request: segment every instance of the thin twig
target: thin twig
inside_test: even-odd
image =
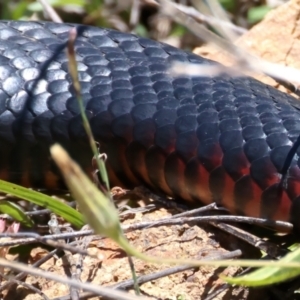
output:
[[[291,231],[293,227],[291,223],[281,221],[265,220],[267,219],[249,217],[237,216],[200,216],[202,217],[174,218],[176,219],[170,218],[165,218],[157,221],[145,222],[127,225],[122,227],[125,233],[128,230],[138,230],[146,228],[169,225],[180,225],[188,223],[194,223],[223,222],[229,222],[248,223],[246,224],[265,226],[273,228],[280,228],[284,231]]]
[[[46,12],[52,21],[58,23],[63,23],[62,19],[60,17],[49,3],[45,0],[38,0],[42,6],[43,8],[43,10],[44,14]]]
[[[40,266],[50,259],[59,252],[63,250],[60,249],[54,249],[54,250],[50,252],[40,259],[31,265],[36,268]],[[13,278],[10,279],[22,280],[26,275],[27,277],[27,273],[22,272],[18,274]],[[9,282],[6,282],[0,286],[0,293],[4,290],[8,288],[13,283]],[[77,246],[82,241],[74,241],[69,244],[71,246]]]
[[[18,273],[14,278],[9,278],[9,281],[4,283],[0,286],[0,292],[4,291],[4,290],[9,288],[13,283],[11,280],[21,280],[28,275],[27,274],[26,272],[20,272],[22,273]],[[33,264],[32,263],[32,267],[36,268],[40,266],[50,259],[59,251],[61,251],[58,249],[56,249],[50,252],[42,258],[37,261]]]
[[[294,226],[287,222],[270,220],[259,218],[236,216],[217,216],[183,217],[176,217],[176,215],[171,217],[161,219],[157,221],[142,222],[122,226],[122,230],[128,233],[137,230],[154,227],[170,225],[180,225],[188,223],[194,223],[227,222],[234,222],[265,226],[286,232],[290,232]],[[21,239],[10,241],[5,241],[0,244],[1,247],[10,246],[21,245],[37,242],[42,242],[74,252],[78,251],[85,256],[89,254],[78,249],[71,248],[60,243],[55,243],[53,240],[85,236],[94,234],[93,230],[87,230],[83,231],[79,231],[71,233],[67,233],[51,235],[39,236],[38,234],[30,233],[4,233],[0,234],[0,238],[15,238],[24,237]]]
[[[165,277],[171,275],[188,270],[194,269],[198,269],[196,268],[191,266],[185,265],[181,265],[183,266],[177,266],[173,267],[154,273],[141,276],[140,275],[137,279],[138,284],[142,284]],[[209,256],[205,259],[208,260],[231,259],[238,257],[242,254],[240,250],[236,250],[231,252],[225,253],[220,253],[219,255]],[[134,282],[131,278],[130,280],[126,280],[116,284],[109,286],[110,288],[117,289],[128,289],[133,287],[134,283]],[[86,298],[94,296],[94,294],[92,293],[81,293],[79,298]],[[69,295],[66,296],[60,297],[58,297],[51,300],[71,300]]]
[[[177,273],[188,270],[193,269],[198,269],[189,265],[180,265],[182,266],[177,266],[169,268],[166,269],[158,272],[146,275],[141,276],[137,278],[137,283],[141,284],[164,277]],[[218,254],[219,255],[208,256],[202,260],[210,260],[229,259],[236,258],[241,256],[242,252],[240,250],[236,250],[231,252]],[[126,281],[110,286],[111,288],[118,289],[127,289],[132,287],[134,283],[133,280],[126,280]]]
[[[199,11],[197,11],[194,7],[188,6],[182,4],[174,3],[174,6],[187,15],[199,21],[211,26],[218,24],[224,27],[227,27],[239,34],[243,34],[247,32],[248,31],[244,28],[240,27],[230,22],[224,22],[224,21],[214,17],[205,15]],[[143,2],[150,4],[157,7],[160,6],[158,2],[154,0],[143,0]]]
[[[217,223],[211,222],[210,224],[215,227],[232,235],[244,241],[253,246],[266,253],[273,259],[277,258],[279,256],[283,255],[282,251],[284,250],[282,249],[275,244],[264,240],[251,234],[250,233],[239,228],[237,228],[229,224],[221,223]],[[285,251],[285,254],[287,254],[287,251]]]
[[[228,52],[233,58],[236,64],[229,68],[223,67],[215,68],[214,65],[206,68],[208,73],[207,75],[203,71],[203,66],[199,64],[198,76],[207,76],[213,72],[217,72],[221,69],[221,73],[228,72],[231,76],[234,74],[241,74],[241,70],[245,71],[263,73],[271,77],[276,80],[281,80],[294,83],[300,85],[300,70],[278,64],[271,63],[249,53],[228,41],[218,36],[212,32],[206,29],[204,25],[200,24],[190,17],[185,14],[176,7],[173,2],[166,0],[159,0],[163,13],[170,17],[175,21],[185,26],[196,36],[207,43],[211,43]],[[187,66],[184,74],[190,74]],[[195,70],[196,66],[193,67]]]
[[[83,283],[76,280],[65,277],[60,276],[56,274],[39,269],[20,263],[13,261],[9,261],[0,257],[0,266],[29,274],[36,276],[42,277],[52,281],[59,282],[63,284],[69,285],[75,288],[84,290],[95,293],[96,295],[105,297],[112,300],[118,299],[121,300],[138,300],[149,299],[145,297],[138,297],[134,295],[108,288],[88,283]]]
[[[134,28],[138,23],[140,18],[141,6],[140,0],[133,0],[132,3],[130,13],[130,18],[129,23],[131,28]]]
[[[72,278],[78,280],[79,280],[76,275],[76,263],[74,262],[74,258],[72,252],[65,250],[65,255],[63,255],[62,259],[63,265],[69,266],[71,277]],[[58,222],[57,218],[55,214],[51,214],[51,218],[49,222],[48,223],[50,231],[53,234],[60,234],[61,232],[59,227],[58,226]],[[72,287],[69,287],[70,289],[71,300],[78,300],[79,298],[79,292],[76,288]],[[65,240],[61,239],[57,241],[59,242],[59,243],[64,245],[66,244]]]
[[[4,275],[5,274],[0,274],[0,276],[4,278],[14,284],[20,285],[23,286],[28,289],[33,291],[33,292],[38,294],[39,295],[45,300],[50,300],[42,291],[32,285],[18,280],[14,278],[13,279],[8,276]]]
[[[218,207],[216,203],[211,203],[211,204],[198,208],[174,215],[172,218],[188,217],[193,215],[200,214],[204,212],[212,211],[216,211],[221,212],[219,211],[227,212],[228,210],[222,207]]]

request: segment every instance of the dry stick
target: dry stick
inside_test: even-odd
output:
[[[204,299],[202,300],[213,300],[217,299],[217,297],[218,295],[226,290],[232,286],[226,283],[218,287],[216,291],[215,291],[210,294]]]
[[[230,24],[230,21],[226,13],[218,1],[214,0],[209,0],[211,1],[205,1],[205,6],[206,4],[209,8],[211,13],[216,19],[224,22],[229,22]],[[215,29],[222,33],[223,37],[224,37],[232,43],[236,40],[236,36],[234,30],[231,28],[225,26],[221,26],[221,24],[216,22],[216,24],[211,24]],[[266,73],[263,70],[262,72],[269,76],[289,90],[294,93],[300,96],[300,92],[296,86],[292,83],[286,80],[283,80],[277,77],[275,72],[275,77],[270,74]],[[194,0],[192,0],[195,6],[199,3],[202,3],[202,1]],[[241,58],[247,60],[247,56],[244,56]],[[200,10],[201,8],[201,4],[198,9]],[[247,55],[247,52],[243,54]]]
[[[45,12],[47,12],[51,20],[57,23],[63,23],[62,19],[59,16],[50,4],[45,0],[38,0],[42,6]]]
[[[81,289],[92,292],[99,296],[105,297],[108,299],[116,300],[114,299],[123,300],[145,300],[150,298],[142,297],[138,297],[134,295],[112,289],[110,288],[102,287],[88,283],[83,283],[76,280],[65,277],[60,276],[56,274],[39,269],[20,263],[16,262],[8,261],[0,257],[0,266],[29,274],[36,276],[42,277],[50,280],[71,286],[78,289]]]
[[[71,269],[72,273],[71,274],[71,278],[80,281],[80,278],[83,267],[83,255],[79,255],[76,261],[74,259],[74,264]],[[86,250],[92,239],[92,237],[84,237],[83,240],[79,241],[80,247],[85,250]],[[80,291],[79,293],[78,289],[71,289],[71,291],[70,295],[72,296],[72,300],[76,298],[77,299],[81,298],[80,297]],[[73,296],[72,294],[73,292]]]
[[[118,207],[119,215],[120,218],[125,217],[127,216],[125,215],[135,215],[138,213],[143,213],[152,211],[158,208],[153,204],[150,204],[144,207],[140,207],[134,208],[127,205],[123,205]]]
[[[203,222],[207,223],[212,222],[235,222],[259,225],[264,226],[275,227],[282,230],[287,232],[291,230],[293,226],[290,223],[281,221],[275,221],[257,218],[250,217],[234,216],[211,216],[189,217],[184,217],[182,218],[175,215],[170,218],[164,218],[157,221],[143,222],[127,225],[123,225],[122,228],[123,231],[128,233],[136,230],[140,230],[146,228],[162,226],[169,225],[179,225],[192,222],[195,223]],[[94,231],[90,230],[86,230],[84,231],[80,231],[68,233],[40,236],[38,234],[30,233],[6,233],[0,234],[0,238],[16,238],[23,237],[23,239],[1,242],[0,247],[11,246],[21,245],[33,243],[39,241],[45,243],[49,243],[57,247],[71,251],[77,251],[77,249],[70,248],[66,245],[53,242],[53,240],[71,238],[80,237],[94,234]],[[89,254],[81,250],[81,254],[87,255]]]
[[[75,278],[76,268],[76,264],[74,260],[72,252],[68,251],[69,250],[64,250],[65,254],[62,258],[63,265],[68,265],[70,270],[71,276],[71,278],[78,280],[79,280],[79,278]],[[53,234],[60,234],[61,232],[59,227],[58,226],[58,221],[55,214],[51,214],[51,218],[49,222],[48,223],[50,231]],[[72,300],[78,300],[79,298],[79,291],[73,287],[69,287],[70,289],[70,293]],[[65,245],[66,243],[64,239],[57,240],[62,244]]]
[[[73,247],[68,244],[63,243],[59,241],[57,242],[52,240],[58,239],[59,240],[63,238],[75,237],[87,235],[87,232],[91,233],[91,231],[85,231],[82,235],[80,232],[69,233],[57,234],[42,236],[33,233],[29,234],[25,234],[28,236],[33,236],[33,238],[21,239],[15,240],[17,241],[12,241],[4,242],[0,243],[0,247],[9,246],[23,245],[38,242],[40,242],[53,247],[55,248],[59,248],[62,250],[69,251],[73,253],[76,253],[84,255],[88,255],[92,257],[97,258],[97,256],[93,255],[86,251],[79,249]],[[6,234],[2,234],[1,237],[9,237],[4,235]],[[10,245],[5,245],[8,243]],[[13,238],[13,235],[10,237]]]
[[[79,298],[80,296],[80,300],[89,299],[95,297],[95,294],[91,292],[82,292],[81,294],[80,292]],[[70,295],[67,295],[63,296],[50,299],[52,300],[71,300]],[[100,300],[104,300],[106,299],[102,299]]]
[[[211,26],[218,24],[224,27],[227,27],[233,31],[239,34],[243,34],[247,32],[248,31],[244,28],[240,27],[230,22],[224,21],[214,17],[205,15],[199,11],[197,11],[194,7],[188,6],[181,4],[174,3],[174,6],[178,9],[183,12],[187,15],[204,23]],[[150,4],[158,8],[159,4],[157,1],[153,0],[143,0],[144,3]]]
[[[0,276],[4,278],[12,283],[23,286],[28,289],[31,290],[36,293],[40,295],[45,300],[50,300],[42,291],[32,285],[29,284],[18,280],[17,281],[14,277],[13,279],[8,276],[1,274],[0,275]]]
[[[219,2],[215,0],[211,0],[209,1],[205,1],[205,3],[210,9],[211,14],[218,20],[219,18],[220,22],[230,22],[229,18],[228,18],[227,14],[221,6]],[[236,36],[233,29],[225,26],[220,26],[222,25],[217,23],[215,24],[210,24],[216,29],[222,32],[223,36],[225,38],[233,43],[236,39]],[[300,94],[297,86],[296,86],[292,83],[286,80],[283,80],[277,77],[275,72],[275,77],[270,74],[266,73],[263,70],[262,72],[269,76],[289,90],[294,93],[300,96]],[[198,3],[202,3],[201,1],[193,0],[192,0],[194,4]],[[244,56],[241,58],[247,60],[247,57]],[[243,54],[247,55],[247,52]]]
[[[232,222],[245,223],[253,225],[258,225],[278,228],[284,231],[291,231],[293,227],[291,223],[281,221],[277,221],[269,220],[258,218],[238,216],[199,216],[201,217],[178,218],[172,219],[174,218],[168,218],[150,222],[140,222],[140,223],[122,226],[123,231],[127,233],[127,230],[138,230],[140,229],[154,227],[168,225],[180,225],[192,222],[195,223],[206,222],[204,223],[211,222]]]
[[[193,267],[186,265],[182,265],[180,266],[172,267],[158,272],[146,275],[139,276],[137,279],[137,283],[139,284],[143,284],[147,282],[155,280],[171,275],[188,270],[193,269],[197,269],[197,267]],[[220,255],[216,255],[205,258],[207,259],[214,260],[214,259],[218,260],[219,259],[230,259],[238,257],[242,254],[240,250],[236,250],[231,252],[225,253],[221,253]],[[133,287],[134,283],[134,281],[130,279],[110,286],[108,287],[115,289],[128,289]],[[90,297],[95,295],[91,293],[82,293],[81,295],[80,293],[80,298],[85,298]],[[70,300],[70,296],[68,295],[69,296],[58,297],[51,300]]]
[[[243,240],[257,248],[258,248],[266,253],[272,258],[277,258],[279,254],[280,255],[282,254],[280,249],[277,245],[261,239],[239,228],[235,228],[234,226],[228,224],[222,223],[215,223],[211,222],[210,224],[215,227],[235,236],[242,240]],[[216,299],[217,296],[224,291],[231,287],[231,285],[227,283],[224,283],[215,291],[206,297],[204,300],[211,300]],[[248,272],[250,268],[246,268],[238,275],[241,276]]]
[[[218,17],[208,16],[204,15],[204,14],[192,7],[188,7],[180,4],[176,4],[177,8],[188,15],[196,19],[213,27],[217,24],[223,27],[223,28],[227,28],[240,35],[247,33],[247,29],[241,27],[236,25],[229,21],[224,21],[217,18]]]
[[[94,230],[87,230],[83,231],[78,231],[70,233],[66,233],[49,235],[41,236],[37,234],[33,233],[26,233],[4,234],[6,233],[0,234],[0,238],[5,238],[9,237],[11,238],[15,238],[24,237],[21,239],[10,241],[0,242],[0,247],[11,246],[24,245],[32,243],[50,240],[73,238],[86,236],[94,234]],[[65,245],[58,245],[63,249],[64,249],[72,251],[72,249],[71,249]],[[83,252],[82,254],[87,254]]]
[[[193,5],[200,11],[207,12],[207,13],[210,17],[214,17],[217,21],[218,19],[220,21],[211,26],[213,26],[215,30],[221,34],[221,36],[232,43],[238,38],[238,37],[235,31],[234,32],[231,28],[224,26],[222,26],[221,22],[226,23],[231,23],[230,18],[229,20],[228,15],[224,10],[219,2],[215,0],[204,1],[192,0]]]
[[[216,299],[219,294],[230,288],[232,288],[232,285],[227,283],[225,283],[223,284],[216,289],[218,290],[216,290],[210,294],[204,299],[202,300],[212,300]],[[250,268],[247,268],[239,272],[238,276],[241,276],[249,272]]]
[[[266,252],[271,258],[276,258],[281,255],[282,255],[282,249],[275,244],[264,240],[253,235],[248,232],[241,229],[228,224],[222,223],[217,223],[211,222],[210,224],[215,227],[236,237],[261,250],[262,251]]]
[[[61,249],[55,249],[37,261],[33,264],[32,263],[32,267],[36,268],[40,266],[53,257],[57,252],[61,251]],[[18,274],[13,278],[10,279],[22,280],[27,274],[23,272],[22,272]],[[4,290],[8,288],[12,283],[10,282],[6,282],[0,286],[0,293]],[[75,246],[81,241],[75,241],[73,242],[72,242],[68,245],[73,245]]]
[[[140,14],[141,6],[140,0],[134,0],[131,2],[133,2],[131,6],[130,14],[130,18],[129,22],[131,29],[135,27],[137,25],[140,18]]]
[[[229,68],[221,65],[204,66],[202,65],[192,65],[195,70],[198,66],[197,76],[209,76],[224,73],[224,72],[233,76],[241,76],[241,70],[252,71],[263,73],[277,80],[282,80],[288,82],[292,82],[300,85],[300,70],[269,62],[253,55],[247,52],[228,41],[216,35],[197,22],[192,17],[187,16],[174,5],[174,3],[168,0],[157,0],[161,5],[162,12],[170,17],[175,21],[183,25],[191,31],[196,36],[207,43],[211,43],[226,51],[234,58],[236,65]],[[190,64],[176,64],[181,66],[181,71],[186,74],[190,74]]]
[[[173,267],[158,272],[146,275],[141,276],[137,278],[138,283],[141,284],[167,276],[184,271],[191,269],[197,269],[197,267],[192,267],[189,265],[181,265]],[[226,253],[222,253],[218,255],[209,256],[204,259],[202,261],[209,260],[231,259],[238,257],[240,257],[242,254],[241,250],[237,250]],[[133,280],[126,280],[126,281],[110,286],[111,288],[120,289],[127,289],[133,286]]]
[[[198,214],[205,212],[211,211],[222,212],[228,212],[228,210],[226,208],[222,207],[218,207],[216,203],[215,202],[202,207],[190,210],[177,214],[173,216],[172,217],[172,218],[185,217],[186,217]]]
[[[55,249],[49,253],[44,257],[39,260],[31,266],[35,268],[40,266],[43,264],[55,255],[59,250],[60,249]],[[8,279],[11,280],[19,280],[19,281],[23,279],[23,278],[27,276],[27,273],[23,272],[22,272],[18,274],[13,278]],[[7,289],[14,283],[10,281],[7,282],[3,283],[0,287],[0,293],[6,289]]]
[[[240,58],[242,50],[228,41],[218,36],[209,30],[204,26],[195,21],[194,19],[188,16],[177,8],[174,3],[168,0],[159,0],[160,6],[163,13],[170,17],[175,21],[185,26],[194,34],[198,37],[206,42],[215,44],[221,48],[226,50],[233,55]],[[241,61],[248,64],[248,62],[243,59]]]

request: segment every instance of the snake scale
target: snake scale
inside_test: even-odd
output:
[[[299,149],[293,158],[286,175],[286,183],[281,194],[277,193],[284,161],[293,144],[300,134],[300,103],[294,98],[250,77],[231,78],[227,75],[212,77],[172,76],[168,70],[172,62],[190,62],[198,64],[213,64],[213,62],[191,53],[148,39],[108,29],[85,26],[75,43],[76,57],[83,101],[95,138],[101,145],[101,152],[108,154],[107,165],[110,180],[113,185],[130,187],[141,184],[176,198],[181,198],[190,203],[208,203],[215,202],[226,207],[233,213],[291,222],[300,229],[300,170]],[[0,21],[0,178],[26,186],[56,190],[64,187],[62,179],[49,154],[49,146],[55,142],[62,144],[85,171],[91,172],[91,160],[92,156],[82,124],[78,106],[68,69],[67,55],[63,51],[50,63],[44,75],[33,91],[29,93],[45,62],[49,60],[61,44],[68,40],[69,32],[75,25],[46,22],[14,21]]]

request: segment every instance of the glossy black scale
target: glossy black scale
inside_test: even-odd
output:
[[[96,139],[101,143],[101,150],[107,152],[109,170],[113,184],[130,186],[141,182],[176,197],[182,197],[188,201],[217,202],[222,203],[234,212],[289,220],[291,205],[297,209],[300,190],[299,157],[295,157],[287,175],[287,186],[282,198],[276,198],[275,193],[284,159],[300,132],[300,106],[297,100],[249,77],[233,78],[224,75],[213,78],[184,76],[174,77],[169,73],[170,63],[178,61],[205,64],[214,63],[195,55],[154,41],[129,34],[101,28],[85,27],[75,44],[82,98]],[[50,65],[28,99],[28,91],[33,85],[42,66],[68,37],[69,30],[75,25],[42,22],[0,21],[0,178],[29,186],[54,189],[64,187],[59,174],[49,158],[49,145],[59,141],[81,165],[85,170],[90,171],[92,157],[80,119],[77,100],[74,94],[65,53],[60,53]],[[293,211],[292,220],[296,219],[297,211]]]

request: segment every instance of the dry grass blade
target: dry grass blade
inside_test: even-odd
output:
[[[244,72],[252,72],[263,73],[277,80],[287,82],[291,82],[300,86],[300,71],[294,68],[268,62],[247,52],[228,41],[218,36],[210,31],[190,17],[185,14],[176,7],[173,2],[166,0],[159,0],[161,6],[162,12],[177,22],[183,25],[199,38],[207,43],[211,43],[228,52],[234,60],[235,64],[228,73],[232,76],[234,71],[236,74],[240,74],[241,70]],[[211,76],[211,71],[207,74],[204,73],[202,65],[200,65],[198,71],[198,76]],[[187,65],[186,69],[181,71],[184,74],[190,74]],[[221,73],[230,69],[221,68],[220,74]],[[197,66],[193,66],[194,72]]]
[[[57,145],[52,146],[50,150],[52,156],[62,173],[66,183],[74,197],[77,201],[82,212],[88,222],[95,231],[96,233],[105,235],[116,241],[118,241],[123,234],[120,225],[117,211],[112,202],[101,192],[97,188],[82,171],[76,162],[73,161],[62,147],[56,144]]]
[[[44,10],[49,16],[51,20],[57,23],[61,23],[63,22],[61,18],[60,17],[49,3],[45,0],[38,0],[42,6]]]
[[[208,25],[210,25],[214,27],[216,25],[231,29],[233,31],[240,35],[246,33],[247,31],[246,29],[238,26],[230,22],[221,20],[212,16],[208,16],[204,14],[200,11],[197,11],[194,7],[188,6],[181,4],[174,3],[174,6],[181,11],[187,15],[195,19]],[[151,0],[145,0],[142,2],[145,2],[152,5],[156,7],[159,6],[159,1]]]
[[[226,24],[231,23],[226,13],[219,2],[215,0],[204,1],[200,0],[192,0],[193,5],[200,11],[207,13],[208,17],[213,16],[216,20],[220,21],[213,24],[214,29],[218,31],[225,39],[231,41],[229,42],[234,42],[238,37],[233,29],[227,26],[222,26],[222,24]]]

